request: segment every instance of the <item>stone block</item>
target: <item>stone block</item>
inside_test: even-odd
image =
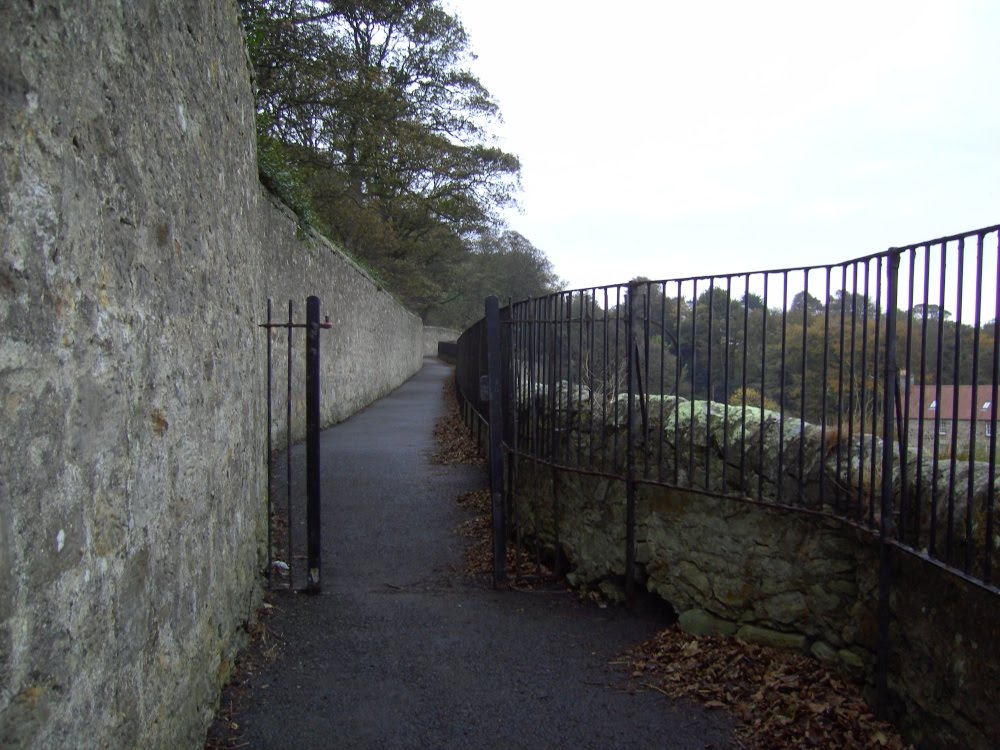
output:
[[[856,673],[863,673],[867,667],[866,661],[855,651],[850,649],[842,649],[836,653],[840,661],[850,671]]]
[[[822,584],[813,584],[808,587],[807,594],[807,604],[809,612],[815,617],[831,614],[839,610],[842,605],[841,597],[836,594],[829,592]]]
[[[678,620],[678,625],[686,632],[699,636],[717,635],[732,636],[737,632],[737,627],[734,623],[715,617],[702,609],[691,609],[682,613]]]
[[[789,591],[770,598],[763,603],[763,609],[769,619],[777,623],[786,624],[793,624],[801,621],[807,616],[808,610],[805,597],[800,591]]]
[[[742,625],[736,634],[737,638],[748,643],[753,643],[783,650],[804,653],[807,645],[807,639],[804,635],[799,634],[776,631],[752,625]]]
[[[621,586],[609,580],[604,580],[598,585],[598,589],[604,598],[613,603],[617,604],[624,603],[625,599],[625,593]]]
[[[822,662],[830,663],[838,661],[838,652],[829,644],[823,641],[815,641],[810,648],[810,652],[813,657]]]

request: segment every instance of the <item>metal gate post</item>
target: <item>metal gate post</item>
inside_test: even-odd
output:
[[[626,532],[625,567],[625,592],[627,602],[631,603],[634,599],[635,577],[635,513],[636,491],[636,441],[635,406],[638,369],[637,350],[635,339],[635,286],[630,282],[626,299],[627,314],[626,323],[627,375],[627,394],[628,400],[626,458]]]
[[[273,312],[272,299],[267,298],[267,318],[265,330],[267,341],[267,457],[267,584],[269,589],[272,585],[273,569],[273,536],[272,527],[273,505],[272,493],[273,481],[273,431],[272,427],[273,411],[272,397],[273,379],[273,362],[272,325]]]
[[[493,546],[493,586],[498,587],[506,583],[506,524],[503,491],[503,413],[501,369],[501,337],[498,299],[495,295],[486,298],[485,313],[487,332],[487,364],[489,384],[489,443]]]
[[[306,346],[306,462],[307,497],[306,517],[307,525],[307,559],[308,573],[306,591],[310,593],[318,593],[321,588],[320,574],[321,570],[320,517],[320,455],[319,451],[320,429],[320,302],[317,296],[308,296],[307,301]]]

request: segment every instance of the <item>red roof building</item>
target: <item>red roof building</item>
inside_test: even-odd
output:
[[[984,460],[988,459],[989,439],[994,431],[994,408],[991,385],[939,385],[911,385],[903,395],[903,407],[906,411],[910,446],[915,448],[922,429],[925,447],[933,447],[935,434],[938,434],[938,452],[940,456],[949,456],[952,448],[952,432],[956,433],[955,449],[960,454],[966,454],[975,434],[977,458]]]

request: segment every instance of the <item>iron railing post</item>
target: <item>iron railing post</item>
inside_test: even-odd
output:
[[[637,344],[635,340],[635,296],[636,286],[629,282],[626,299],[627,327],[626,340],[627,362],[627,393],[628,397],[626,459],[626,515],[625,588],[626,600],[631,603],[634,597],[635,557],[635,512],[636,490],[636,423],[635,415],[636,383],[638,370],[637,353]]]
[[[485,311],[487,334],[487,363],[489,383],[489,402],[488,406],[489,422],[490,490],[491,494],[493,549],[493,586],[498,587],[506,583],[506,525],[503,486],[503,409],[501,368],[501,339],[499,305],[496,295],[486,298]]]
[[[320,456],[319,446],[320,436],[320,300],[315,296],[309,296],[307,300],[306,333],[306,471],[307,496],[306,511],[307,533],[307,577],[306,592],[319,593],[321,586]]]
[[[273,303],[272,298],[267,298],[267,320],[265,330],[267,342],[267,450],[266,458],[267,464],[267,580],[268,589],[272,586],[273,564],[273,533],[272,528],[273,500],[272,496],[273,480],[272,456],[273,452],[273,430],[272,426],[273,412],[272,394],[273,384],[273,350],[272,337]]]
[[[286,385],[286,414],[285,473],[287,525],[287,538],[286,563],[288,567],[288,574],[289,588],[294,588],[294,565],[292,529],[292,466],[291,449],[293,441],[292,393],[293,371],[293,351],[294,307],[291,298],[288,302],[287,342],[286,361],[287,366]]]
[[[883,402],[883,423],[881,508],[879,528],[878,638],[878,650],[876,670],[876,708],[880,718],[885,718],[887,703],[887,683],[889,644],[891,564],[889,540],[893,533],[893,517],[894,421],[895,391],[897,375],[896,360],[896,310],[898,291],[898,273],[900,253],[891,249],[887,259],[887,294]]]

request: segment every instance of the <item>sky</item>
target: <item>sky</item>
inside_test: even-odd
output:
[[[470,66],[498,101],[504,120],[493,128],[500,146],[521,157],[523,186],[519,212],[508,213],[509,225],[546,253],[570,289],[619,282],[638,276],[660,279],[837,262],[899,246],[1000,223],[1000,3],[990,0],[792,2],[585,0],[444,0],[466,27],[476,59]]]

